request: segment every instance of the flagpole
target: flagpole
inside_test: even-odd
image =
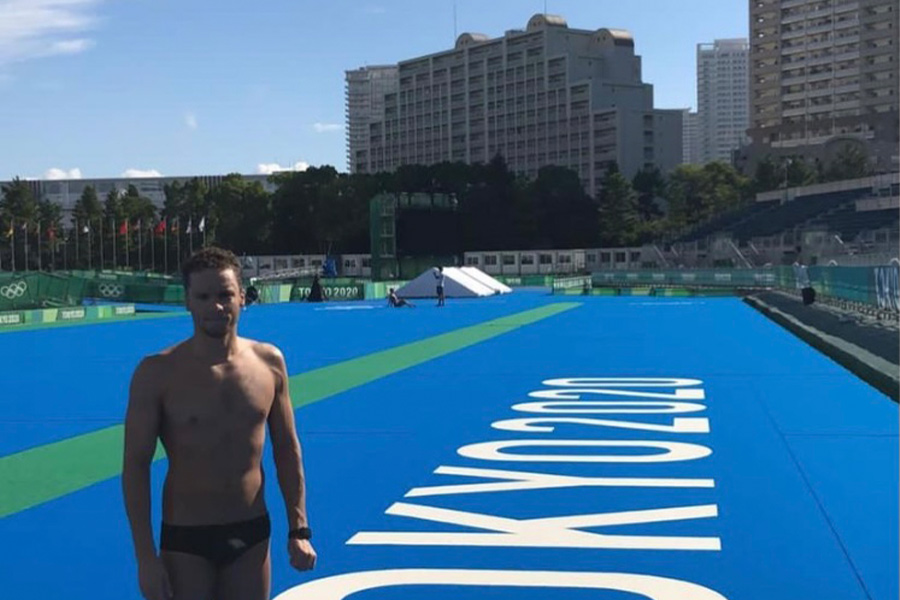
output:
[[[151,272],[155,272],[155,241],[156,233],[155,228],[151,230]]]
[[[176,217],[176,224],[177,222],[176,231],[177,255],[177,267],[180,272],[181,266],[181,259],[182,261],[181,252],[181,248],[180,237],[181,239],[180,230],[180,217]]]
[[[130,222],[126,217],[125,222],[125,264],[126,268],[130,267],[130,259],[129,238]]]
[[[113,254],[112,256],[113,266],[113,270],[117,269],[117,247],[116,232],[116,228],[115,219],[112,222],[112,239],[113,243],[112,250]]]
[[[138,245],[137,249],[138,261],[138,267],[139,271],[142,271],[142,221],[139,217],[138,222]]]
[[[92,229],[90,225],[90,221],[88,221],[87,231],[88,251],[88,270],[93,270],[92,249]],[[102,237],[101,239],[101,249],[102,247]],[[101,269],[102,271],[102,264]]]
[[[15,247],[15,227],[14,218],[11,217],[11,229],[12,233],[11,240],[11,268],[12,272],[16,272]]]
[[[29,264],[28,231],[28,223],[29,222],[25,221],[24,226],[24,232],[25,236],[24,245],[24,252],[25,272],[27,273],[29,269]]]
[[[168,233],[169,226],[166,218],[164,218],[165,223],[164,232],[164,274],[168,275],[169,272],[168,267],[168,245],[167,247]]]
[[[98,230],[100,253],[99,251],[100,268],[101,272],[103,270],[105,262],[104,249],[104,243],[102,227],[103,220],[101,216],[98,220],[99,225]]]
[[[42,259],[41,236],[41,223],[42,222],[38,221],[37,226],[37,238],[38,244],[37,243],[38,272],[42,271]]]

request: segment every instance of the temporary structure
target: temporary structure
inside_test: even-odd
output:
[[[443,271],[444,279],[444,293],[447,298],[461,298],[491,296],[501,292],[474,278],[471,273],[466,273],[463,269],[455,267],[445,267]],[[424,272],[400,288],[396,292],[399,297],[410,298],[435,298],[437,294],[436,290],[438,278],[438,270],[434,268]],[[485,274],[479,271],[484,278],[493,279]]]
[[[497,293],[508,293],[512,292],[512,289],[486,273],[475,267],[461,267],[461,270],[472,278],[492,289]]]

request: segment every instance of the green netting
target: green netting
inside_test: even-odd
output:
[[[705,289],[704,295],[709,295],[711,290],[720,289],[726,296],[736,290],[758,288],[777,288],[793,290],[798,289],[797,272],[792,266],[781,266],[767,269],[717,269],[614,271],[594,272],[591,277],[594,288],[635,288],[646,285],[665,287],[686,287],[692,289]],[[900,302],[898,266],[869,267],[813,266],[806,269],[810,284],[820,295],[895,310]]]

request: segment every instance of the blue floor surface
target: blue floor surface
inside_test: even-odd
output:
[[[313,573],[292,572],[286,559],[283,511],[270,454],[266,453],[267,495],[273,519],[273,594],[288,600],[314,597],[303,584],[344,574],[397,569],[496,570],[494,584],[535,571],[635,574],[696,584],[730,600],[894,600],[898,595],[898,411],[895,403],[735,299],[684,300],[568,297],[582,306],[356,388],[296,411],[309,485],[308,505],[320,562]],[[0,347],[9,375],[6,389],[15,392],[0,400],[0,456],[120,422],[130,371],[143,354],[180,339],[190,325],[186,317],[1,335]],[[118,477],[0,520],[0,598],[136,599],[140,598]],[[242,322],[242,334],[272,341],[284,349],[291,375],[562,299],[517,293],[481,301],[451,301],[440,311],[426,302],[412,310],[387,310],[380,303],[356,310],[331,310],[337,306],[252,306]],[[676,377],[702,380],[704,410],[682,414],[531,414],[511,407],[538,400],[528,393],[555,388],[546,379],[589,377]],[[400,576],[385,574],[380,589],[353,594],[353,600],[481,598],[626,600],[649,597],[707,600],[696,594],[662,596],[678,586],[670,580],[653,596],[608,590],[488,585],[386,585]],[[434,473],[440,467],[528,472],[595,478],[682,478],[714,480],[714,488],[587,486],[529,490],[408,495],[415,488],[493,482],[498,480]],[[661,451],[657,448],[520,446],[500,461],[460,455],[463,446],[512,440],[677,443],[708,448],[709,456],[674,462],[583,462],[598,453],[635,459]],[[560,422],[552,432],[512,432],[491,427],[500,420],[563,416],[670,425],[673,418],[708,418],[709,433],[678,433]],[[634,514],[618,517],[624,524],[602,524],[602,514],[695,506],[706,517],[642,523]],[[607,547],[654,536],[643,544],[656,547],[674,537],[715,542],[719,549],[689,550]],[[411,545],[399,534],[446,533],[438,545]],[[528,548],[508,545],[520,535],[500,533],[504,526],[533,534]],[[387,532],[408,543],[354,543]],[[165,462],[154,465],[154,499],[159,497]],[[604,396],[573,400],[571,408],[600,407],[582,402],[617,399]],[[569,522],[520,524],[524,520],[579,516]],[[448,522],[385,513],[411,511]],[[671,388],[639,388],[644,392],[671,393]],[[45,366],[37,373],[25,367],[31,363]],[[621,397],[626,402],[655,400]]]

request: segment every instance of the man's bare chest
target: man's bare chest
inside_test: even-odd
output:
[[[167,383],[163,401],[164,419],[170,428],[239,428],[250,427],[265,421],[271,408],[275,393],[275,383],[272,374],[268,370],[239,367],[196,369],[178,369]]]

